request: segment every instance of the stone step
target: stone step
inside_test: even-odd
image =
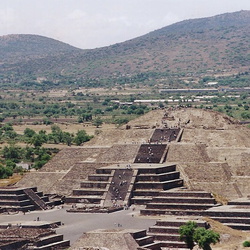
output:
[[[179,187],[183,186],[183,180],[181,179],[174,179],[176,180],[172,180],[160,182],[136,182],[134,186],[135,186],[135,189],[164,189],[164,190],[172,188]]]
[[[183,225],[190,220],[157,220],[155,226],[170,227],[178,228],[182,225]],[[195,223],[196,222],[198,226],[203,227],[204,227],[204,221],[197,221],[196,219]]]
[[[193,210],[189,210],[183,209],[185,210],[177,209],[179,210],[175,209],[157,209],[153,208],[149,209],[148,208],[146,209],[141,209],[140,212],[141,215],[152,215],[150,216],[159,215],[176,215],[180,216],[185,215],[191,215],[202,216],[204,215],[204,211],[202,210],[197,210],[191,209]]]
[[[32,205],[31,201],[29,199],[27,200],[23,200],[19,201],[15,200],[0,200],[0,205],[1,207],[6,206],[13,206],[17,207],[22,206]]]
[[[250,224],[246,224],[234,223],[222,223],[225,225],[234,229],[239,230],[245,230],[249,231],[250,229]]]
[[[41,196],[40,198],[45,202],[49,202],[49,197],[47,196]]]
[[[59,249],[65,249],[69,247],[70,245],[70,241],[68,240],[65,240],[61,241],[49,244],[44,246],[36,247],[35,246],[34,250],[44,250]]]
[[[108,191],[105,189],[95,189],[88,188],[84,189],[74,189],[73,192],[73,196],[91,195],[103,195],[105,191]]]
[[[28,206],[24,206],[19,209],[21,211],[26,212],[35,210],[35,206],[33,205],[26,205]]]
[[[166,166],[154,168],[140,168],[138,171],[138,175],[143,174],[151,174],[149,173],[158,174],[170,172],[176,171],[176,165],[172,165],[170,166]]]
[[[180,175],[180,172],[176,171],[171,172],[158,174],[151,174],[153,173],[147,174],[141,174],[136,177],[136,181],[141,182],[145,182],[150,181],[154,182],[154,181],[158,182],[170,180],[177,179],[179,179]]]
[[[101,169],[96,169],[96,174],[105,174],[110,175],[112,173],[112,169],[111,169],[99,168]]]
[[[178,234],[179,228],[180,227],[174,227],[158,226],[154,225],[154,226],[149,227],[149,233],[157,233],[155,234],[159,233],[174,234]]]
[[[172,241],[179,242],[177,241],[183,242],[180,240],[180,236],[179,233],[174,234],[158,233],[152,233],[148,232],[148,235],[154,237],[154,240],[157,241]]]
[[[164,209],[169,210],[167,209],[186,210],[186,209],[193,210],[191,209],[198,210],[207,210],[205,209],[211,208],[211,204],[201,204],[183,203],[155,203],[154,200],[153,201],[149,203],[146,205],[146,209]]]
[[[59,234],[54,234],[44,237],[40,238],[38,242],[36,244],[37,247],[39,247],[50,244],[61,241],[63,241],[63,235]]]
[[[37,193],[32,189],[28,188],[24,190],[24,192],[35,206],[38,209],[42,209],[42,210],[46,209],[46,204]]]
[[[104,182],[107,181],[105,182],[109,181],[109,178],[112,177],[110,174],[106,175],[102,174],[91,174],[93,175],[89,175],[88,178],[89,181],[101,181],[99,182],[104,181]]]
[[[250,218],[250,211],[230,211],[230,209],[227,211],[220,211],[208,210],[204,212],[204,216],[213,217],[239,217]]]
[[[228,205],[246,206],[250,206],[250,201],[230,201],[229,200]]]
[[[169,250],[171,248],[175,248],[179,250],[182,249],[188,249],[186,244],[185,242],[177,241],[161,241],[161,250],[165,249]]]
[[[11,194],[20,195],[24,194],[24,190],[27,188],[2,188],[4,189],[0,189],[0,194]],[[35,187],[32,187],[28,189],[31,189],[35,192],[37,192],[37,188]]]
[[[161,250],[161,243],[159,242],[153,242],[153,243],[145,245],[142,246],[137,248],[137,250],[144,250],[148,249],[153,250]]]
[[[154,242],[154,238],[153,236],[149,236],[147,235],[141,238],[137,238],[135,239],[139,246],[142,246],[150,244]]]
[[[15,200],[19,201],[22,200],[27,199],[27,195],[25,194],[16,195],[14,194],[0,194],[0,200]]]
[[[66,197],[65,202],[66,203],[91,203],[96,204],[101,203],[99,202],[103,199],[102,196],[98,196],[90,195],[89,196],[85,195],[86,196],[74,196]]]
[[[141,205],[145,205],[147,203],[152,201],[152,197],[148,196],[149,197],[136,196],[132,198],[131,197],[131,202],[132,204]]]
[[[143,230],[140,230],[135,232],[131,232],[131,236],[132,235],[134,239],[141,238],[146,236],[147,232],[144,228]]]
[[[140,196],[145,197],[152,196],[150,197],[155,196],[157,196],[158,195],[160,191],[163,191],[160,189],[137,189],[133,191],[133,196],[136,197]]]
[[[187,197],[173,197],[169,198],[167,197],[161,196],[161,192],[160,191],[159,196],[153,198],[153,202],[158,203],[156,202],[167,203],[181,203],[204,204],[209,204],[214,205],[216,203],[215,199],[211,198],[205,198]]]
[[[97,181],[96,182],[92,181],[84,181],[80,183],[80,188],[101,188],[99,189],[103,188],[106,188],[107,184],[109,184],[109,182],[103,182],[105,181],[101,182]]]
[[[204,198],[212,198],[212,195],[210,193],[202,191],[162,191],[161,194],[161,196],[174,197],[195,197],[199,198],[197,197]]]
[[[211,217],[211,219],[218,221],[222,223],[235,223],[250,224],[250,218],[240,217]]]

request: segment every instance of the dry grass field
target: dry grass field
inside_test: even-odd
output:
[[[83,130],[83,129],[90,135],[94,135],[96,130],[107,131],[116,128],[116,125],[114,124],[103,124],[98,128],[97,128],[90,123],[88,124],[79,124],[71,123],[65,124],[55,123],[55,125],[59,126],[62,130],[63,131],[71,133],[75,133],[79,130]],[[51,131],[51,125],[40,124],[38,125],[27,124],[24,124],[20,125],[14,125],[13,127],[15,131],[19,134],[23,134],[24,130],[27,128],[33,129],[34,131],[39,132],[40,130],[44,130],[48,133],[52,132]]]

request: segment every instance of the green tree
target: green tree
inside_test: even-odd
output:
[[[20,148],[16,146],[12,145],[8,146],[5,146],[2,151],[3,157],[7,160],[11,160],[15,162],[18,162],[21,157],[21,155],[22,153]]]
[[[97,117],[97,118],[93,120],[92,124],[95,126],[97,127],[95,128],[97,128],[103,124],[103,122],[101,118],[99,117]]]
[[[0,177],[1,179],[5,178],[9,178],[7,177],[12,176],[13,172],[12,168],[8,167],[4,167],[3,165],[0,165]]]
[[[220,235],[212,230],[206,230],[206,229],[202,227],[198,227],[195,231],[193,235],[193,239],[196,243],[197,241],[198,246],[204,250],[211,250],[210,244],[214,244],[220,241]]]
[[[30,141],[32,145],[33,143],[34,147],[38,147],[43,146],[41,145],[45,142],[43,136],[39,134],[35,134],[31,139]]]
[[[241,113],[241,117],[244,119],[250,119],[250,112],[246,111],[244,111]]]
[[[179,229],[180,239],[185,241],[189,249],[193,249],[194,245],[195,246],[193,237],[196,229],[198,227],[196,222],[192,221],[188,221],[187,223],[181,226],[180,227]]]
[[[78,144],[78,146],[85,142],[90,140],[92,137],[93,136],[89,136],[86,132],[85,130],[79,130],[76,134],[75,138],[74,139],[74,144],[75,142],[77,146]]]
[[[73,140],[73,136],[68,132],[63,132],[63,141],[69,146],[71,146]]]
[[[37,133],[33,130],[29,128],[26,128],[24,131],[24,135],[29,138],[30,138],[36,134]]]

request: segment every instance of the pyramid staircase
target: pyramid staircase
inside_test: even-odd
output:
[[[134,176],[138,172],[123,166],[125,167],[116,167],[111,168],[101,168],[96,170],[96,174],[89,175],[87,180],[81,182],[79,189],[74,189],[71,196],[67,197],[65,201],[67,203],[81,203],[89,207],[111,207],[115,205],[123,206],[123,205],[128,203],[130,198],[131,188],[133,185]]]
[[[33,188],[4,188],[0,189],[0,206],[1,212],[20,211],[27,212],[25,211],[39,210],[43,210],[49,207],[54,205],[54,203],[49,201],[49,200],[48,196],[44,196],[42,192],[38,192],[36,187],[31,187]]]
[[[153,134],[150,139],[150,142],[153,143],[164,143],[174,141],[176,140],[181,130],[179,129],[181,128],[164,128],[160,129],[155,129]]]
[[[136,157],[135,158],[134,163],[160,163],[163,157],[166,150],[167,144],[142,144],[140,147]]]
[[[134,185],[133,191],[132,193],[131,204],[144,205],[149,202],[151,202],[154,197],[158,196],[161,191],[169,189],[183,186],[183,181],[180,177],[180,173],[176,169],[176,165],[168,165],[170,166],[162,165],[146,165],[138,169],[138,171]]]
[[[114,170],[110,169],[102,169],[102,168],[96,170],[96,174],[90,175],[88,176],[88,180],[86,181],[82,181],[79,189],[74,189],[72,192],[72,196],[66,197],[65,203],[83,203],[87,205],[98,206],[99,206],[103,205],[108,189],[108,185],[110,184],[114,174]]]
[[[33,189],[25,189],[24,192],[31,201],[37,208],[41,210],[45,210],[47,207],[47,206],[46,202],[42,199],[35,193]]]

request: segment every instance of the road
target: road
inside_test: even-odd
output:
[[[51,222],[60,221],[64,224],[55,230],[59,234],[63,234],[65,240],[71,240],[71,245],[83,234],[81,233],[99,229],[118,229],[118,223],[121,224],[123,229],[147,229],[151,226],[155,224],[156,219],[148,218],[139,216],[139,206],[133,212],[132,209],[127,210],[123,210],[108,214],[106,213],[101,214],[81,213],[69,213],[65,210],[69,208],[65,206],[61,209],[55,208],[51,210],[43,211],[33,211],[25,214],[21,213],[13,215],[0,215],[0,224],[5,223],[11,223],[15,224],[30,221],[31,225],[39,216],[40,221]]]

